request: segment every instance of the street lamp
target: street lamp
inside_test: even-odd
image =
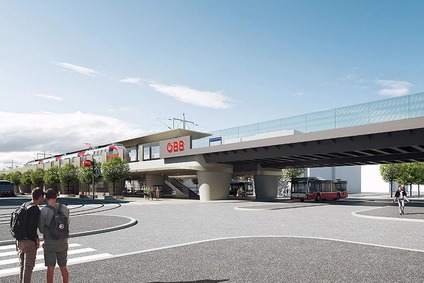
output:
[[[94,158],[92,162],[92,160],[87,159],[83,161],[83,166],[86,167],[92,167],[92,193],[93,201],[95,198],[95,165]]]

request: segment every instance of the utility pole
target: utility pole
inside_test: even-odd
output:
[[[46,154],[48,157],[52,157],[54,155],[44,152],[46,151],[44,151],[40,153],[36,153],[36,158],[38,161],[40,155],[42,158],[42,159],[46,158]]]
[[[183,119],[174,118],[172,119],[173,123],[173,129],[175,129],[176,127],[176,123],[174,122],[178,121],[177,128],[179,128],[178,126],[182,123],[183,129],[190,129],[190,128],[194,130],[194,126],[199,126],[192,121],[190,121],[185,119],[185,113],[183,113]]]

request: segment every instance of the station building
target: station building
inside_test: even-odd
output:
[[[301,137],[313,133],[321,136],[335,131],[370,125],[382,125],[386,122],[413,120],[424,117],[424,92],[404,96],[306,114],[204,133],[186,128],[183,122],[184,127],[127,140],[117,141],[117,145],[122,145],[125,149],[117,147],[111,150],[117,150],[113,154],[123,157],[128,156],[130,171],[130,179],[120,183],[118,192],[125,190],[131,194],[147,187],[160,189],[162,196],[192,198],[206,201],[211,200],[228,199],[231,179],[239,177],[248,177],[253,179],[255,187],[255,197],[259,199],[269,199],[277,197],[278,183],[284,165],[262,166],[258,163],[244,164],[236,162],[211,162],[205,158],[219,153],[223,155],[248,154],[251,148],[264,145],[276,139],[301,140]],[[373,192],[390,192],[389,184],[381,180],[378,163],[366,160],[362,162],[357,162],[343,166],[322,166],[305,167],[305,176],[310,176],[348,180],[350,193]],[[82,154],[77,154],[70,159],[50,160],[50,162],[40,162],[19,170],[42,168],[46,169],[55,165],[61,166],[67,162],[80,166],[89,155],[86,151]],[[100,162],[106,159],[111,149],[107,146],[105,152],[100,152],[97,158]],[[267,163],[272,162],[272,156],[267,158]],[[267,152],[270,147],[264,147]],[[298,144],[305,144],[300,140]],[[279,148],[279,144],[273,147]],[[110,187],[105,190],[110,191]]]
[[[235,166],[229,166],[225,164],[211,164],[207,162],[199,155],[189,157],[169,158],[178,150],[208,148],[230,144],[239,144],[250,141],[258,141],[276,137],[298,135],[307,133],[375,124],[391,121],[398,121],[424,116],[424,93],[418,93],[409,95],[312,113],[215,131],[210,133],[202,133],[180,129],[120,142],[129,150],[131,159],[130,166],[133,180],[143,180],[139,183],[148,186],[158,186],[169,187],[180,186],[181,182],[176,182],[174,179],[197,178],[198,183],[194,186],[182,189],[195,191],[201,195],[201,199],[224,199],[228,197],[228,191],[210,191],[207,187],[202,197],[201,186],[209,183],[213,180],[218,183],[213,186],[229,187],[230,178],[241,176],[252,176],[256,186],[275,186],[276,180],[281,174],[280,169],[274,170],[259,168],[235,169]],[[349,181],[349,193],[389,193],[391,189],[389,184],[381,179],[379,168],[379,164],[369,164],[361,164],[345,166],[305,168],[304,176],[312,176],[330,179],[341,179]],[[258,198],[267,198],[274,194],[275,190],[262,192],[257,191]],[[413,193],[418,193],[415,186]],[[184,146],[179,148],[181,141]]]

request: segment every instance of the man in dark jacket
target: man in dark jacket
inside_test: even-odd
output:
[[[398,202],[400,216],[404,214],[404,203],[405,199],[408,203],[409,201],[407,197],[406,197],[407,195],[405,191],[405,189],[403,185],[400,185],[398,188],[398,189],[395,194],[395,196],[393,202]]]
[[[30,283],[33,269],[35,265],[36,256],[37,250],[40,246],[40,240],[37,233],[38,223],[40,214],[40,210],[38,206],[42,203],[44,196],[44,191],[38,187],[33,189],[31,194],[32,200],[24,204],[27,209],[27,221],[26,238],[22,240],[18,240],[17,245],[19,258],[20,268],[19,283]]]

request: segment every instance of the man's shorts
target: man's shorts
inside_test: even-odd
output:
[[[68,239],[62,239],[60,240],[46,240],[43,244],[44,252],[44,256],[45,266],[56,266],[56,261],[59,266],[59,267],[66,266],[67,263]]]

